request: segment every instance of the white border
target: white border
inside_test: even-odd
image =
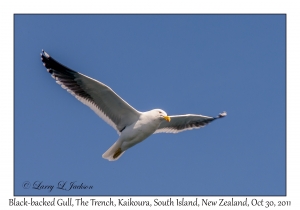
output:
[[[298,5],[296,1],[254,0],[249,1],[233,0],[221,1],[223,0],[204,1],[198,0],[169,0],[165,1],[159,0],[146,1],[136,0],[130,0],[92,1],[88,0],[82,1],[68,1],[54,0],[48,1],[28,0],[24,1],[18,0],[8,2],[8,0],[1,4],[1,40],[1,81],[0,85],[1,97],[0,122],[1,136],[0,157],[1,171],[1,177],[0,206],[8,207],[8,199],[13,198],[13,91],[13,14],[18,13],[121,13],[148,13],[152,14],[159,13],[194,13],[198,14],[213,13],[220,13],[225,14],[230,13],[247,14],[260,13],[276,13],[287,14],[287,121],[287,158],[288,162],[287,169],[287,197],[249,197],[250,199],[254,198],[275,201],[280,200],[292,200],[292,205],[291,209],[295,209],[300,206],[299,197],[299,164],[299,135],[297,131],[299,125],[297,124],[299,105],[299,67],[299,39],[300,35],[299,30],[300,22]],[[217,200],[219,197],[206,197],[212,200]],[[215,209],[213,206],[208,209]],[[154,199],[154,197],[144,199]],[[243,197],[236,198],[242,200]]]

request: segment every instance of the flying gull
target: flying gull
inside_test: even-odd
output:
[[[94,79],[80,73],[72,70],[53,59],[49,54],[42,50],[41,59],[47,70],[56,81],[60,85],[84,104],[91,108],[95,113],[116,130],[119,135],[119,139],[101,156],[110,161],[118,160],[126,150],[141,142],[154,133],[159,133],[163,132],[168,133],[177,133],[183,131],[202,127],[215,120],[226,116],[226,112],[220,113],[217,117],[213,117],[191,114],[168,116],[166,112],[160,109],[155,109],[145,112],[138,111],[130,105],[119,96],[108,86]]]

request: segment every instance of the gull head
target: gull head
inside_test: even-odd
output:
[[[155,112],[156,116],[161,119],[163,119],[169,122],[171,121],[171,119],[167,114],[166,112],[160,109],[154,109],[153,112]]]

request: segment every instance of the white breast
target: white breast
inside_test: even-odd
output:
[[[142,114],[137,122],[131,125],[122,132],[120,138],[123,141],[122,146],[122,150],[125,150],[129,148],[142,141],[155,132],[159,125],[160,125],[161,121],[160,119],[146,113]]]

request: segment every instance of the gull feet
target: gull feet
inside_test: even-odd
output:
[[[116,159],[123,151],[122,152],[121,148],[118,148],[116,152],[114,153],[113,158]]]

